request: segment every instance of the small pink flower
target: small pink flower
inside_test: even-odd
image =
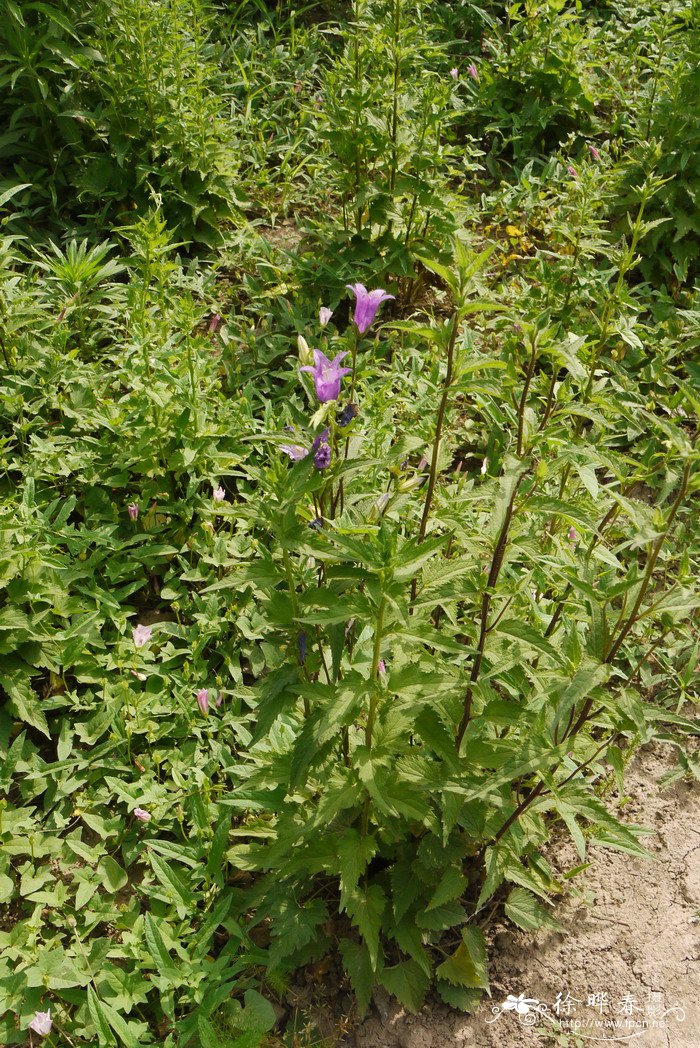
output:
[[[221,316],[217,313],[211,315],[211,317],[208,328],[208,333],[212,334],[215,333],[221,321]]]
[[[386,674],[386,667],[384,659],[380,659],[377,665],[378,673],[382,674]]]
[[[201,689],[196,692],[196,698],[197,704],[201,712],[206,715],[208,714],[209,704],[208,689]]]
[[[589,151],[591,156],[593,160],[597,161],[601,161],[601,156],[599,152],[595,146],[589,144]]]
[[[143,624],[139,624],[132,630],[133,640],[136,647],[141,647],[151,639],[152,633],[152,628]]]
[[[333,310],[326,306],[322,306],[319,311],[319,321],[321,328],[325,328],[333,315]]]
[[[567,167],[567,171],[572,178],[577,179],[578,177],[578,173],[574,165],[570,164]]]
[[[467,71],[468,74],[474,81],[479,82],[479,74],[476,66],[473,62],[468,66]]]
[[[50,1033],[52,1026],[50,1009],[46,1012],[41,1012],[37,1011],[29,1024],[29,1029],[43,1037]]]
[[[132,521],[137,521],[139,514],[139,508],[138,504],[129,504],[127,508],[128,513],[129,517]]]
[[[223,487],[220,485],[213,489],[212,493],[212,497],[215,502],[219,503],[224,501],[226,497],[225,491]]]
[[[134,809],[133,814],[135,818],[141,821],[146,822],[150,821],[152,817],[150,813],[146,810],[139,807]]]
[[[458,80],[459,76],[459,72],[457,68],[453,67],[450,71],[450,75],[455,81]]]
[[[573,526],[569,528],[568,537],[569,541],[573,544],[577,544],[579,537],[576,530]]]
[[[216,704],[217,708],[221,706],[223,699],[223,691],[220,690],[217,695]]]
[[[133,676],[140,681],[147,681],[147,675],[141,672],[132,669],[131,672],[132,676]]]

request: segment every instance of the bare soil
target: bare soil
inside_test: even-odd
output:
[[[538,1048],[552,1045],[573,1048],[605,1044],[629,1044],[637,1048],[700,1048],[700,787],[684,780],[660,790],[657,779],[672,765],[668,749],[648,746],[635,757],[627,772],[624,818],[654,831],[643,842],[655,855],[655,862],[596,846],[590,849],[591,866],[574,880],[575,890],[561,902],[554,913],[567,933],[521,932],[504,923],[491,928],[491,998],[486,997],[473,1016],[464,1016],[436,1003],[427,1004],[419,1016],[410,1015],[383,995],[376,996],[372,1013],[343,1043],[360,1048]],[[534,1000],[526,1015],[499,1008],[509,994]],[[573,868],[581,862],[575,852],[566,849],[558,859],[560,869]],[[559,1017],[554,1006],[561,993]],[[546,1004],[546,1016],[536,1012]]]

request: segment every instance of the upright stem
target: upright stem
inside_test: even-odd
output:
[[[612,663],[629,633],[637,621],[641,606],[649,587],[658,556],[687,492],[691,467],[690,457],[685,466],[677,495],[671,507],[664,530],[652,544],[644,576],[632,609],[622,625],[616,637],[602,660],[604,664]],[[579,716],[567,734],[567,738],[576,735],[586,723],[593,707],[593,699],[588,697]],[[620,627],[622,620],[622,615],[615,628]]]
[[[372,737],[378,699],[378,669],[381,653],[383,622],[386,605],[386,597],[382,596],[378,609],[374,640],[371,674],[371,680],[372,686],[368,717],[365,730],[365,743],[369,750],[372,744]]]
[[[359,26],[359,0],[354,0],[353,8],[354,34],[353,44],[354,50],[354,109],[353,128],[355,147],[355,208],[356,230],[358,236],[362,230],[362,209],[358,199],[361,187],[362,173],[361,154],[359,136],[359,117],[361,86],[361,76],[359,42],[360,31]]]
[[[390,178],[390,188],[393,193],[395,188],[398,163],[398,118],[401,56],[400,47],[401,21],[401,0],[394,0],[394,27],[393,50],[393,97],[391,127],[392,155],[392,162]]]
[[[691,464],[690,458],[686,463],[677,495],[671,507],[663,533],[659,535],[652,545],[644,577],[632,609],[617,637],[611,646],[604,660],[606,662],[611,662],[615,657],[624,641],[637,620],[638,614],[649,586],[654,569],[661,549],[687,491],[690,474]]]
[[[632,230],[632,236],[629,249],[620,265],[617,279],[614,287],[606,302],[601,323],[601,331],[592,355],[588,378],[582,399],[584,406],[589,401],[595,379],[595,374],[599,358],[607,342],[613,307],[618,298],[625,276],[633,262],[637,247],[642,231],[642,222],[647,200],[647,192],[643,191],[637,215]],[[571,469],[568,463],[563,470],[559,491],[559,498],[563,499]],[[585,420],[583,416],[579,416],[574,425],[574,435],[576,440],[581,434]],[[557,529],[553,527],[549,530],[553,533]]]
[[[428,484],[419,529],[418,542],[422,543],[425,539],[436,483],[440,445],[446,410],[454,374],[454,362],[456,341],[459,328],[458,315],[456,310],[452,318],[452,327],[447,349],[447,365],[438,412],[430,466]],[[411,600],[415,600],[417,588],[417,577],[413,579],[411,590]]]
[[[463,703],[463,713],[456,736],[456,747],[459,752],[464,735],[470,722],[474,689],[478,680],[485,650],[486,640],[489,630],[489,617],[493,593],[499,577],[507,545],[509,530],[514,512],[515,500],[524,476],[522,471],[513,486],[499,535],[495,546],[487,583],[482,596],[480,614],[480,631],[469,683],[466,690]],[[521,396],[518,405],[517,448],[517,457],[522,460],[524,448],[524,421],[528,395],[537,358],[537,342],[533,334],[531,353],[527,367]]]
[[[192,348],[191,339],[187,338],[187,361],[190,380],[192,413],[194,425],[194,434],[197,435],[198,424],[197,415],[197,389],[193,355]]]
[[[474,689],[479,676],[489,629],[488,623],[493,590],[498,580],[503,561],[510,526],[514,511],[515,499],[523,478],[522,474],[515,483],[507,507],[503,523],[494,550],[488,580],[482,598],[480,614],[480,632],[469,684],[464,697],[463,712],[456,738],[456,748],[459,753],[464,735],[470,721]]]
[[[282,546],[282,555],[292,608],[293,618],[296,620],[298,613],[298,606],[296,588],[294,581],[290,557],[288,551],[285,546]],[[297,628],[295,642],[297,653],[297,660],[300,666],[302,666],[301,655],[298,645],[300,633]],[[310,714],[310,706],[308,698],[304,697],[303,701],[304,707],[304,712],[307,719]]]
[[[519,404],[518,415],[517,450],[516,454],[518,458],[522,457],[523,448],[524,428],[525,410],[529,391],[535,367],[537,351],[537,346],[535,337],[532,338],[532,350],[526,373],[525,380]]]
[[[371,691],[367,722],[365,729],[365,744],[368,750],[371,750],[374,725],[375,721],[379,695],[378,678],[378,669],[381,652],[383,625],[386,603],[386,597],[382,593],[377,613],[377,618],[374,639],[372,664],[370,680]],[[361,833],[363,837],[367,835],[369,818],[370,802],[370,796],[367,794],[363,808],[361,819]]]

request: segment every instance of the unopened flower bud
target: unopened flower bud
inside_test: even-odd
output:
[[[302,335],[299,335],[297,341],[299,359],[302,365],[308,366],[313,365],[314,360],[312,351],[305,339]]]

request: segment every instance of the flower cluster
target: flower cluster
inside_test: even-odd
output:
[[[347,350],[339,352],[331,361],[321,349],[310,349],[302,335],[298,338],[301,360],[313,359],[313,363],[305,363],[299,370],[312,376],[316,396],[321,404],[338,401],[343,377],[352,373],[353,368],[342,366],[342,361],[349,355]],[[364,335],[374,321],[380,305],[385,301],[396,297],[379,288],[369,291],[360,282],[346,287],[355,295],[354,323],[360,335]],[[298,462],[312,454],[315,469],[322,472],[327,469],[331,461],[331,449],[329,441],[329,430],[325,429],[322,433],[314,438],[310,448],[298,443],[280,445],[280,450],[286,454],[292,462]],[[347,426],[357,416],[358,406],[350,401],[337,416],[337,423],[341,428]],[[325,328],[333,314],[331,308],[323,306],[319,312],[319,324]]]

